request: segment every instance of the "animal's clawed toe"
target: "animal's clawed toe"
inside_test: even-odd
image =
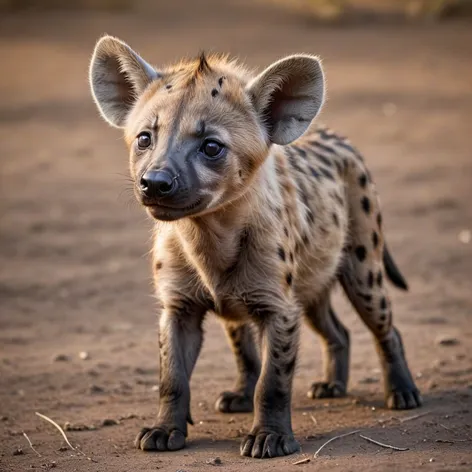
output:
[[[245,437],[241,444],[240,452],[242,456],[257,458],[271,458],[288,455],[292,454],[300,450],[300,445],[295,439],[292,434],[286,435],[270,432],[260,432],[256,434],[250,434]]]
[[[232,392],[222,392],[216,401],[215,405],[215,409],[220,412],[225,413],[234,413],[253,412],[253,399],[246,395],[238,393]]]
[[[311,385],[311,389],[307,392],[307,396],[312,399],[331,398],[340,398],[346,396],[346,387],[340,382],[334,382],[330,383],[326,382],[316,382]]]
[[[152,428],[143,428],[137,436],[134,443],[136,448],[146,451],[172,451],[182,449],[185,445],[185,435],[180,431],[176,429],[170,430],[164,427],[157,426]]]
[[[386,404],[388,408],[393,409],[401,410],[406,409],[413,409],[421,406],[423,402],[420,392],[416,388],[411,390],[389,392],[386,399]]]

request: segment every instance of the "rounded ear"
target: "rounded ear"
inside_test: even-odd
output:
[[[324,76],[320,61],[317,57],[302,54],[287,57],[274,63],[248,84],[247,89],[266,128],[271,142],[283,145],[288,144],[300,137],[307,129],[320,110],[324,101],[325,89]]]
[[[93,97],[101,114],[108,123],[119,128],[123,127],[128,113],[138,97],[151,82],[159,77],[159,73],[126,44],[122,41],[111,36],[104,36],[96,44],[90,65],[89,76],[90,84]]]

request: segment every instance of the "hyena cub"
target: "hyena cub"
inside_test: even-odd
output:
[[[124,131],[137,198],[155,220],[153,263],[156,290],[160,305],[159,353],[160,357],[160,406],[155,426],[141,430],[135,444],[143,450],[177,450],[185,446],[187,423],[191,423],[189,381],[202,344],[202,321],[209,310],[221,318],[236,359],[239,374],[234,389],[220,394],[215,408],[226,413],[255,411],[253,427],[241,444],[241,455],[261,458],[288,455],[300,449],[291,427],[291,392],[302,317],[322,338],[324,349],[324,380],[313,384],[308,394],[312,399],[345,396],[349,370],[349,334],[335,314],[330,302],[330,290],[338,280],[358,313],[373,334],[383,368],[387,407],[398,409],[417,408],[421,403],[420,395],[409,372],[399,332],[392,324],[392,308],[385,282],[385,274],[397,287],[407,288],[386,247],[382,230],[382,220],[375,187],[361,156],[346,140],[325,128],[310,125],[324,103],[324,77],[319,58],[302,54],[285,57],[255,77],[226,56],[206,55],[158,70],[150,65],[121,40],[107,36],[98,41],[91,63],[90,78],[93,96],[104,119]],[[253,338],[253,326],[258,330],[258,339]],[[260,361],[256,344],[260,344]]]

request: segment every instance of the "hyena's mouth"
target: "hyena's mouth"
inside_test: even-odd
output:
[[[176,220],[197,213],[204,208],[205,202],[203,196],[194,202],[190,205],[183,207],[174,207],[162,205],[160,204],[146,205],[146,208],[153,218],[160,220],[169,221]]]

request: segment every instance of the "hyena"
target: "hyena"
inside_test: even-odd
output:
[[[291,427],[291,393],[302,318],[322,339],[324,350],[324,380],[312,384],[308,394],[312,399],[346,396],[349,370],[349,333],[336,316],[330,300],[331,289],[338,282],[374,337],[383,369],[386,404],[389,408],[404,409],[419,407],[422,401],[407,365],[400,334],[392,322],[392,307],[385,282],[387,278],[400,288],[408,289],[385,244],[379,203],[373,180],[360,154],[348,141],[325,127],[312,124],[322,105],[325,93],[324,75],[319,58],[301,53],[280,59],[256,76],[226,56],[201,54],[198,58],[182,61],[165,69],[152,67],[125,43],[108,35],[98,41],[91,61],[90,78],[93,97],[103,117],[112,125],[122,129],[130,155],[130,170],[137,199],[155,221],[152,263],[159,309],[160,404],[156,424],[139,432],[134,444],[142,450],[177,450],[184,447],[191,418],[189,381],[202,345],[202,323],[207,312],[213,312],[221,319],[237,363],[238,377],[233,390],[222,392],[216,402],[217,411],[228,413],[255,411],[252,429],[241,443],[241,455],[260,458],[287,455],[300,450]]]

